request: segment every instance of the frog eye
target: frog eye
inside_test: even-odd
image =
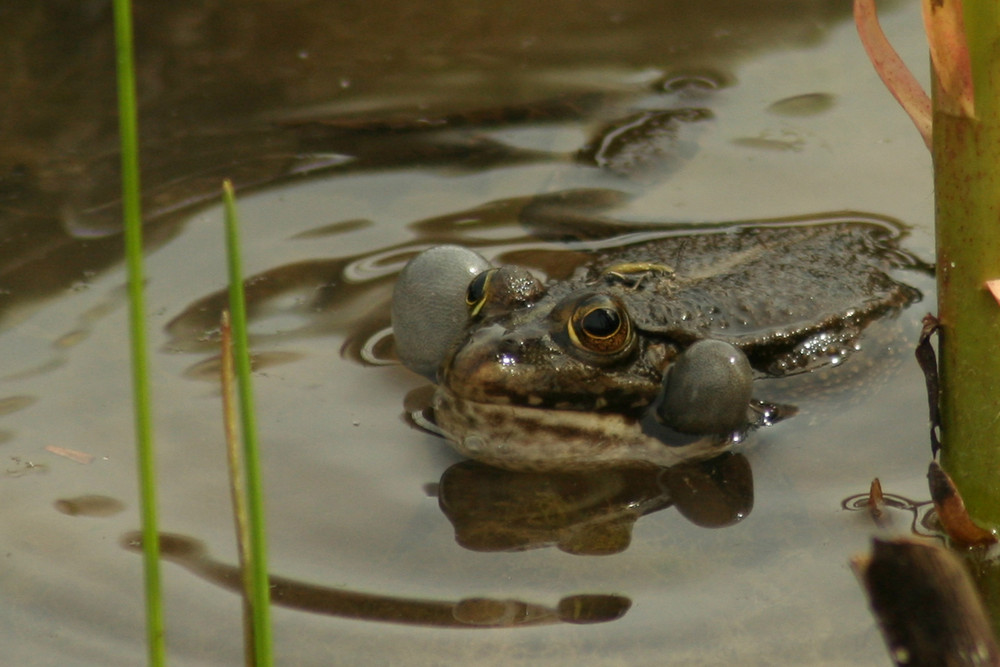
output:
[[[477,315],[487,300],[491,279],[498,269],[489,269],[478,274],[469,284],[466,293],[466,305],[468,306],[470,316]]]
[[[469,309],[463,299],[470,296],[470,278],[475,282],[490,266],[489,262],[474,251],[458,246],[448,245],[430,248],[415,256],[402,271],[393,291],[392,310],[392,322],[397,356],[404,365],[416,372],[434,379],[438,368],[464,331],[469,319]]]
[[[634,340],[630,320],[624,308],[617,300],[605,295],[594,295],[583,300],[577,305],[567,325],[569,336],[575,345],[584,350],[604,355],[613,355],[626,350]]]
[[[474,277],[467,287],[465,300],[469,319],[479,317],[487,318],[499,315],[505,315],[522,308],[529,307],[545,294],[545,289],[538,280],[526,269],[512,265],[504,265],[483,271]]]

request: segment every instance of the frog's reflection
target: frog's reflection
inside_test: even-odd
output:
[[[541,605],[514,599],[470,598],[454,601],[423,600],[373,594],[322,586],[277,576],[270,576],[271,603],[287,608],[318,614],[355,619],[423,626],[459,628],[514,628],[561,623],[586,624],[614,621],[625,615],[631,606],[630,599],[619,595],[579,594],[564,597],[554,606]],[[241,576],[239,567],[213,559],[199,540],[181,535],[160,533],[160,551],[163,558],[214,584],[236,592],[241,590]],[[122,547],[132,551],[141,551],[141,533],[131,531],[122,537]]]
[[[750,463],[741,453],[727,452],[710,460],[684,463],[670,468],[634,467],[547,473],[506,471],[470,460],[455,464],[445,471],[436,489],[441,509],[455,527],[456,542],[473,551],[512,551],[554,546],[565,552],[581,555],[602,555],[623,552],[630,544],[633,525],[640,517],[673,505],[687,519],[702,527],[725,527],[739,522],[750,513],[753,505],[753,483]]]

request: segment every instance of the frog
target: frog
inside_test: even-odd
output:
[[[646,229],[583,249],[586,257],[567,278],[542,280],[522,265],[493,264],[471,249],[448,245],[429,248],[412,258],[401,273],[393,293],[392,320],[397,354],[404,365],[436,383],[431,405],[435,427],[461,455],[493,466],[516,471],[557,471],[628,465],[668,467],[687,461],[711,458],[743,441],[752,432],[795,412],[753,397],[755,384],[845,363],[861,346],[861,335],[872,322],[895,315],[921,298],[920,291],[892,276],[894,269],[912,267],[916,261],[899,246],[904,229],[881,220],[834,219],[811,223],[800,221],[708,225],[701,228]]]

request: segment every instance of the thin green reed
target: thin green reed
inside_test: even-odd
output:
[[[244,642],[244,663],[249,667],[257,665],[255,653],[255,639],[252,598],[254,587],[250,565],[252,558],[249,547],[250,541],[250,532],[247,514],[245,479],[241,457],[239,417],[235,389],[236,383],[230,314],[228,310],[223,310],[220,327],[221,349],[221,379],[223,418],[231,497],[237,541],[242,588],[243,611],[242,615]]]
[[[232,182],[226,180],[223,185],[225,211],[227,251],[229,270],[229,287],[232,333],[238,389],[238,399],[243,439],[243,458],[246,492],[246,506],[250,535],[249,553],[251,577],[251,600],[255,656],[258,665],[272,666],[272,647],[270,617],[270,595],[266,548],[266,536],[262,481],[258,450],[258,442],[251,381],[251,369],[241,263],[238,221]]]
[[[130,330],[134,405],[143,543],[148,659],[150,665],[165,665],[165,645],[159,557],[154,450],[152,432],[152,416],[143,290],[144,282],[139,167],[138,128],[135,78],[133,59],[133,36],[130,0],[115,0],[114,8],[122,178],[124,230],[130,309]]]

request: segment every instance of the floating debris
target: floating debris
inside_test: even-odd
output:
[[[883,515],[885,504],[885,500],[879,478],[875,477],[872,481],[868,497],[868,509],[874,520],[878,521]]]
[[[94,461],[94,456],[83,452],[61,447],[48,445],[44,448],[46,451],[71,460],[80,464],[89,464]]]

